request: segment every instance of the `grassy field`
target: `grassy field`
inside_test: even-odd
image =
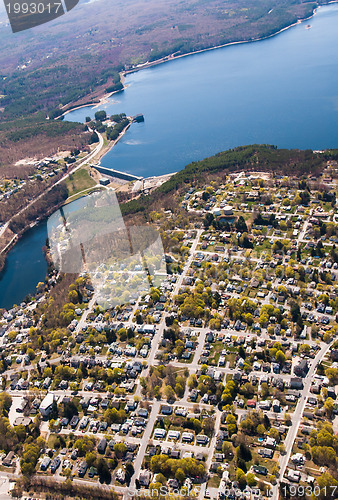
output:
[[[73,174],[66,180],[66,185],[68,192],[69,198],[75,195],[96,185],[95,181],[91,178],[87,170],[83,168],[78,170]]]

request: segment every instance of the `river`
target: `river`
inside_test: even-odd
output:
[[[321,7],[311,20],[299,24],[274,37],[258,42],[235,45],[182,58],[128,75],[126,79],[127,90],[113,96],[106,105],[95,108],[88,107],[70,112],[64,119],[83,122],[86,116],[93,116],[98,109],[105,109],[108,114],[124,112],[129,115],[144,114],[145,122],[133,125],[118,144],[101,159],[102,166],[145,176],[159,175],[180,170],[188,163],[239,145],[258,143],[268,143],[287,148],[320,149],[338,146],[338,4]],[[27,233],[8,255],[6,268],[0,279],[0,307],[8,307],[23,300],[26,294],[34,292],[37,282],[45,280],[46,266],[42,252],[46,235],[44,223]],[[306,29],[306,24],[311,24],[312,29]]]
[[[47,264],[41,248],[46,244],[47,232],[47,226],[46,221],[43,221],[25,234],[7,255],[5,267],[1,274],[0,285],[0,307],[10,308],[14,304],[20,304],[28,294],[34,294],[36,291],[36,286],[39,281],[44,281],[47,269]]]

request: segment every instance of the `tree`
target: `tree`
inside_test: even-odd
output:
[[[282,455],[284,455],[286,451],[286,447],[285,447],[284,443],[281,443],[279,446],[279,450]]]
[[[256,486],[257,482],[253,473],[247,473],[246,476],[246,481],[249,487],[253,487]]]
[[[237,422],[236,417],[234,415],[230,414],[228,414],[226,418],[226,423],[227,425],[231,424],[235,424],[236,426]]]
[[[226,458],[230,458],[233,457],[233,448],[232,444],[228,441],[224,441],[222,445],[222,451]]]
[[[247,381],[241,389],[241,391],[245,397],[250,397],[255,394],[255,390],[252,384],[248,382]]]
[[[236,479],[238,482],[241,489],[245,487],[246,483],[246,477],[245,473],[241,468],[237,468],[236,475]]]
[[[126,445],[124,443],[120,442],[114,445],[114,451],[116,455],[117,458],[120,459],[124,457],[126,453],[127,449]]]
[[[263,398],[264,399],[268,397],[270,392],[269,389],[268,384],[265,382],[264,381],[261,385],[261,394]]]
[[[338,368],[330,368],[332,367],[325,369],[325,374],[329,379],[330,383],[336,385],[338,382]]]
[[[107,116],[106,111],[102,110],[101,111],[97,111],[95,114],[95,119],[96,121],[100,121],[105,120]]]
[[[107,462],[104,458],[100,458],[97,465],[97,471],[99,476],[100,482],[109,484],[111,481],[111,474],[109,470]]]
[[[312,496],[313,500],[315,498],[321,500],[327,499],[327,496],[328,492],[332,491],[337,489],[338,485],[338,483],[332,476],[329,472],[325,472],[320,476],[319,476],[316,480],[320,488],[320,491],[319,496]]]
[[[297,302],[293,301],[291,305],[291,306],[290,310],[293,322],[297,322],[297,321],[301,314],[299,305]]]
[[[99,138],[98,134],[94,131],[91,136],[89,140],[89,144],[97,143],[99,142]]]
[[[237,231],[243,233],[247,233],[248,231],[248,229],[245,221],[243,217],[244,216],[240,216],[236,222],[235,226]]]
[[[158,482],[162,484],[162,485],[166,483],[167,482],[167,478],[161,473],[158,473],[156,476],[156,482]]]
[[[244,471],[240,468],[237,468],[236,475],[236,480],[239,481],[239,480],[242,476],[246,476],[245,475]]]
[[[259,424],[257,427],[257,434],[261,436],[263,436],[265,434],[266,430],[265,426],[263,424]]]
[[[182,484],[185,480],[186,476],[183,470],[184,469],[178,468],[175,474],[175,478]]]
[[[97,458],[95,454],[91,452],[88,452],[85,456],[85,460],[88,466],[89,467],[93,466]]]
[[[208,418],[204,418],[202,421],[202,428],[205,433],[209,435],[210,435],[213,433],[214,429],[214,422],[213,418],[209,417]]]
[[[94,441],[87,436],[85,436],[80,438],[75,441],[74,448],[78,448],[79,456],[85,456],[87,452],[92,451],[94,448]]]
[[[277,429],[275,428],[271,428],[269,432],[269,436],[273,438],[278,442],[279,440],[279,433]]]
[[[276,466],[273,466],[272,470],[272,474],[276,476],[279,474],[279,469],[278,465],[274,465]]]
[[[307,344],[302,344],[301,346],[300,344],[299,351],[300,353],[309,354],[310,352],[310,346]]]
[[[131,477],[132,477],[135,471],[132,463],[131,462],[127,462],[125,466],[126,471],[128,478],[127,482],[129,482]]]
[[[33,349],[32,348],[28,348],[26,352],[26,353],[29,357],[31,361],[32,360],[35,358],[35,353]]]
[[[188,381],[188,386],[190,390],[195,388],[196,386],[197,388],[197,378],[195,373],[193,373],[189,376]]]
[[[168,401],[173,400],[175,397],[175,393],[173,389],[170,385],[166,385],[164,391],[164,393]]]
[[[333,414],[334,406],[334,402],[332,398],[330,397],[328,398],[327,398],[324,404],[324,406],[327,416],[331,418]]]
[[[276,353],[275,358],[277,363],[280,363],[278,364],[283,365],[285,363],[286,359],[286,357],[283,351],[282,350],[278,350]]]

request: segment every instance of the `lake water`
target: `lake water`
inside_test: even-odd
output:
[[[145,123],[133,125],[114,149],[107,153],[101,161],[103,166],[144,176],[158,175],[180,170],[188,163],[239,145],[258,143],[274,144],[279,147],[308,149],[321,149],[338,146],[338,5],[334,4],[319,9],[314,18],[289,29],[276,36],[260,42],[235,45],[179,59],[129,75],[126,79],[127,89],[123,92],[113,96],[108,104],[94,109],[87,107],[69,113],[64,119],[83,122],[88,115],[92,117],[98,109],[105,109],[108,114],[124,112],[129,115],[144,114]],[[312,29],[305,29],[308,22],[312,24]]]
[[[179,170],[189,163],[235,146],[256,143],[268,143],[287,148],[320,149],[338,146],[338,4],[321,7],[315,17],[290,29],[275,37],[259,42],[235,45],[183,58],[130,75],[126,78],[127,90],[112,97],[107,105],[94,109],[87,107],[67,114],[67,120],[83,122],[86,116],[93,116],[98,109],[104,109],[110,114],[124,112],[129,115],[144,114],[145,123],[133,125],[114,149],[107,153],[100,163],[104,166],[144,176],[158,175]],[[46,236],[46,223],[41,223],[38,227],[27,233],[8,255],[6,268],[0,279],[0,307],[8,307],[23,300],[26,294],[34,292],[37,283],[45,279],[46,267],[42,251]],[[304,28],[310,22],[312,29]]]

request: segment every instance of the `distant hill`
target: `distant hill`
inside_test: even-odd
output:
[[[93,102],[109,88],[119,88],[121,84],[118,72],[126,67],[148,61],[153,61],[172,53],[178,55],[235,41],[252,40],[270,35],[312,14],[318,3],[299,0],[203,0],[168,0],[164,2],[156,0],[82,0],[72,11],[49,23],[23,32],[12,34],[9,26],[0,25],[0,109],[1,143],[6,143],[6,148],[11,147],[11,133],[15,130],[16,137],[20,137],[20,128],[27,128],[27,122],[18,118],[28,118],[34,122],[34,127],[39,131],[38,123],[42,125],[46,115],[53,111],[53,117],[60,113],[60,108],[71,103]],[[29,140],[24,130],[23,147],[29,149]],[[66,131],[58,140],[61,148],[65,146]],[[16,141],[15,149],[20,150],[20,143]]]

